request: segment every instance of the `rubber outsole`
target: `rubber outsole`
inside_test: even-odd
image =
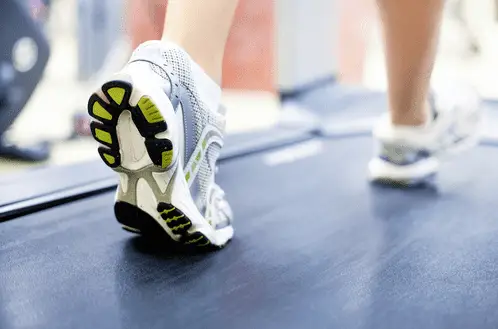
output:
[[[171,141],[166,139],[157,139],[154,135],[167,131],[167,124],[157,108],[151,100],[145,95],[141,98],[136,106],[130,106],[129,101],[132,91],[132,87],[130,83],[123,81],[111,81],[106,83],[101,87],[104,94],[109,101],[109,104],[94,93],[90,98],[88,104],[88,111],[89,115],[99,121],[93,121],[90,126],[92,135],[96,141],[102,144],[98,151],[105,164],[112,168],[116,168],[120,166],[121,162],[116,129],[119,117],[123,111],[131,111],[132,119],[140,134],[145,138],[145,145],[150,158],[155,165],[165,169],[169,167],[172,163],[173,157],[173,149]]]
[[[432,186],[435,184],[438,171],[429,172],[422,176],[413,178],[394,178],[387,174],[373,174],[370,168],[370,182],[374,184],[391,186],[398,188],[414,188]],[[450,156],[454,156],[464,152],[478,145],[480,139],[480,135],[477,131],[476,133],[468,136],[452,147],[446,150],[446,156],[439,156],[439,160],[441,161]]]
[[[431,186],[435,183],[436,177],[436,172],[423,177],[415,179],[398,180],[390,178],[385,177],[371,178],[370,180],[372,184],[377,185],[384,185],[396,188],[404,189],[407,188],[415,188]]]
[[[169,235],[154,218],[144,211],[134,205],[124,202],[117,201],[114,206],[114,211],[117,221],[121,224],[123,229],[131,233],[138,234],[154,241],[160,241],[163,246],[177,250],[196,251],[213,251],[222,248],[210,243],[208,239],[201,232],[195,232],[192,234],[187,234],[186,229],[183,233],[181,241],[173,240]],[[183,215],[181,223],[191,225],[190,220]],[[172,220],[169,225],[170,228],[181,225],[180,222],[176,222]],[[175,208],[172,205],[162,204],[165,209]],[[181,212],[175,210],[176,216]]]
[[[102,91],[109,102],[107,102],[94,92],[88,102],[88,114],[96,120],[91,123],[91,130],[93,138],[102,145],[97,149],[103,162],[112,169],[117,170],[121,164],[120,148],[117,136],[117,127],[119,117],[123,111],[129,111],[133,122],[141,136],[145,138],[144,143],[148,154],[153,164],[161,171],[167,170],[173,163],[173,145],[170,140],[155,138],[156,135],[167,130],[167,124],[159,110],[149,97],[142,96],[135,107],[129,103],[133,88],[129,82],[116,80],[105,83],[102,87]],[[117,201],[114,208],[116,218],[125,230],[152,238],[164,239],[171,243],[189,248],[216,249],[224,247],[214,244],[203,234],[199,232],[189,232],[192,226],[191,220],[173,205],[166,203],[160,203],[156,208],[167,227],[180,239],[173,239],[163,227],[150,215],[136,206],[125,202]]]

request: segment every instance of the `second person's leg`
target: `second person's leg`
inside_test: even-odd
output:
[[[428,95],[431,76],[435,61],[444,4],[444,0],[377,0],[383,26],[389,90],[388,96],[390,113],[393,124],[398,125],[417,126],[425,123],[429,112]]]
[[[436,94],[432,103],[429,96],[430,82],[435,60],[444,3],[444,0],[377,0],[383,26],[388,78],[388,99],[389,115],[383,118],[375,128],[374,135],[379,145],[379,151],[369,165],[371,179],[387,181],[411,185],[423,182],[438,171],[442,155],[453,154],[476,144],[479,125],[479,101],[477,96],[471,93],[459,93],[451,96],[452,102],[440,103]]]

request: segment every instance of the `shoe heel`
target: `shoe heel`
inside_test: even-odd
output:
[[[120,148],[116,132],[119,117],[123,111],[130,111],[133,122],[141,136],[145,138],[144,142],[148,154],[153,164],[161,169],[167,169],[174,163],[174,153],[172,141],[168,139],[156,138],[156,135],[167,131],[167,124],[161,113],[149,96],[142,96],[134,107],[130,102],[131,96],[133,92],[133,88],[132,84],[126,81],[116,80],[105,83],[102,87],[102,91],[106,99],[95,93],[90,97],[88,104],[88,112],[90,116],[97,120],[91,123],[91,130],[93,138],[102,145],[97,149],[103,162],[111,168],[118,168],[121,164]]]

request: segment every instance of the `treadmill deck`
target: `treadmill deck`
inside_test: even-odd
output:
[[[233,159],[221,164],[219,182],[226,192],[236,215],[234,241],[225,249],[215,253],[195,255],[172,254],[120,229],[112,213],[114,193],[107,193],[26,216],[0,224],[0,328],[83,328],[187,328],[191,329],[228,328],[246,329],[262,328],[421,329],[462,328],[496,329],[498,322],[498,226],[496,184],[498,180],[498,149],[486,146],[479,147],[466,156],[443,167],[436,186],[410,190],[393,189],[370,185],[366,179],[366,166],[372,153],[370,136],[327,140],[316,139],[284,148]]]

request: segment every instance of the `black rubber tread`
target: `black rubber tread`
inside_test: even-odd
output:
[[[88,113],[92,118],[93,118],[104,123],[110,124],[114,124],[115,125],[119,116],[120,112],[117,108],[113,107],[108,104],[96,94],[95,93],[90,96],[90,97],[88,101],[88,107],[87,105]],[[93,107],[96,102],[98,104],[107,111],[111,115],[110,119],[99,116],[96,115],[93,110]]]
[[[131,96],[133,88],[129,82],[118,80],[111,80],[111,81],[104,83],[101,88],[104,94],[107,98],[109,100],[110,104],[113,108],[123,110],[129,108],[129,103]],[[124,89],[125,91],[122,101],[119,104],[114,101],[109,92],[113,88],[117,88]]]
[[[214,250],[223,248],[225,246],[219,246],[212,244],[206,236],[200,232],[189,233],[188,231],[192,226],[190,219],[182,212],[171,204],[162,202],[158,205],[157,209],[161,216],[173,233],[180,235],[180,244],[189,249],[197,249]]]
[[[115,216],[118,222],[122,225],[124,229],[132,233],[141,235],[153,242],[159,242],[164,245],[177,251],[197,252],[200,251],[214,251],[220,249],[225,246],[217,246],[211,243],[207,237],[198,231],[190,234],[186,231],[191,227],[191,222],[183,213],[176,209],[162,216],[164,220],[170,219],[176,216],[181,218],[170,221],[168,227],[172,229],[176,227],[181,226],[176,232],[181,235],[179,241],[175,241],[163,228],[160,224],[155,221],[148,213],[133,205],[122,201],[115,202],[114,210]],[[175,208],[166,203],[161,203],[158,209],[170,209]]]
[[[95,121],[90,122],[90,127],[91,133],[94,139],[100,143],[110,148],[111,149],[115,149],[117,144],[117,138],[116,131],[111,125],[100,123],[102,122]],[[110,135],[111,140],[112,142],[110,143],[104,140],[100,139],[99,138],[98,134],[98,130],[103,131]]]
[[[120,166],[120,148],[117,137],[116,128],[120,114],[126,109],[131,112],[133,122],[142,136],[146,138],[145,145],[150,158],[155,165],[164,169],[170,166],[173,161],[173,146],[171,141],[167,139],[161,139],[155,138],[156,134],[167,131],[167,125],[164,119],[155,105],[147,96],[143,96],[137,105],[132,107],[129,103],[133,88],[129,82],[116,80],[103,84],[102,91],[108,100],[108,103],[96,94],[91,95],[88,102],[88,112],[90,116],[99,121],[93,121],[90,126],[93,138],[102,145],[98,150],[101,157],[105,164],[112,168],[116,168]],[[148,109],[155,112],[154,122],[148,122],[140,106],[146,110]],[[112,96],[111,89],[116,88],[123,91],[121,99],[117,102]],[[96,129],[99,129],[110,135],[111,142],[103,140],[97,134]],[[95,103],[101,107],[103,115],[100,116],[95,113],[94,108]]]
[[[105,164],[111,168],[115,168],[119,167],[121,159],[120,160],[120,155],[119,150],[115,150],[105,147],[98,147],[98,152],[102,160]],[[106,156],[106,155],[110,155],[114,158],[114,162],[109,162],[109,161]]]
[[[152,138],[156,135],[167,130],[167,125],[165,121],[163,121],[152,123],[148,122],[138,105],[131,110],[132,118],[134,122],[142,137],[148,138]]]
[[[134,205],[125,202],[119,201],[114,204],[114,211],[117,221],[122,224],[124,229],[133,233],[141,234],[145,237],[155,239],[153,240],[164,242],[168,244],[175,244],[175,242],[149,214]],[[131,228],[132,230],[126,229]]]
[[[146,138],[145,143],[146,148],[150,158],[155,165],[160,167],[164,169],[169,167],[173,162],[173,146],[171,141],[167,139]]]

